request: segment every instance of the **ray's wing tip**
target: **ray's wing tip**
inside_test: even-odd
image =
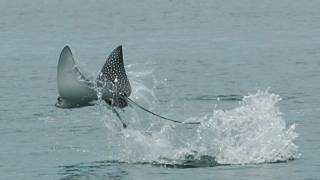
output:
[[[67,45],[65,45],[60,54],[60,59],[64,57],[65,56],[72,56],[72,52],[69,46]]]
[[[114,50],[115,51],[120,52],[118,53],[122,54],[122,45],[117,46]]]
[[[69,45],[65,45],[62,51],[71,51],[71,50]]]

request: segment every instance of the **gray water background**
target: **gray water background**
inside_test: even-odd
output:
[[[319,143],[320,91],[320,78],[319,74],[320,62],[320,1],[293,1],[285,0],[255,1],[251,0],[235,1],[146,1],[142,0],[128,1],[92,1],[76,0],[42,1],[2,0],[0,4],[0,133],[0,179],[169,179],[320,179]],[[123,44],[125,65],[133,65],[134,72],[143,72],[150,69],[155,79],[161,83],[155,90],[155,97],[159,100],[156,111],[178,119],[184,119],[212,112],[217,97],[240,97],[256,90],[270,88],[270,91],[280,95],[283,99],[279,105],[288,124],[296,123],[299,136],[295,143],[299,146],[300,158],[287,163],[254,165],[242,165],[188,169],[172,169],[141,165],[114,163],[102,163],[106,158],[108,146],[114,142],[106,141],[107,132],[97,107],[93,107],[71,110],[63,110],[53,107],[57,97],[56,80],[56,69],[59,53],[65,44],[70,45],[81,67],[94,75],[102,66],[106,57],[116,45]],[[230,108],[236,105],[236,101],[220,102],[221,107]],[[149,82],[143,82],[147,87]]]

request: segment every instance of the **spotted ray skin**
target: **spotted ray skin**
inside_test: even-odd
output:
[[[131,93],[131,88],[130,83],[127,77],[126,72],[124,67],[123,58],[122,46],[118,46],[118,47],[114,49],[107,59],[101,71],[98,76],[97,81],[98,86],[102,87],[111,91],[113,97],[110,99],[103,97],[108,103],[116,106],[122,108],[127,106],[128,105],[126,97],[129,97]],[[110,100],[112,101],[107,101]]]

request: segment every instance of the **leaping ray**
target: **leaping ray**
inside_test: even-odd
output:
[[[112,110],[117,116],[121,122],[124,128],[128,127],[120,116],[115,107],[122,108],[127,107],[129,102],[145,111],[163,119],[177,123],[190,124],[199,124],[199,122],[183,122],[164,117],[153,112],[141,106],[129,98],[131,91],[131,87],[124,68],[122,46],[119,46],[113,50],[107,59],[95,82],[90,80],[81,73],[74,59],[71,51],[69,47],[65,46],[61,52],[58,64],[57,79],[58,90],[59,94],[58,101],[54,106],[61,108],[76,108],[93,105],[98,98],[99,97],[111,106]]]
[[[125,71],[123,60],[122,46],[119,46],[113,50],[107,59],[95,82],[91,81],[82,74],[74,59],[71,51],[69,47],[65,46],[61,52],[58,64],[57,79],[58,90],[59,94],[58,101],[55,105],[60,108],[75,108],[93,105],[100,95],[102,99],[112,106],[112,110],[117,116],[125,129],[126,125],[115,108],[116,107],[123,108],[128,105],[127,98],[131,93],[131,87]]]
[[[69,47],[65,46],[61,52],[58,64],[57,80],[59,96],[56,106],[62,108],[70,108],[81,107],[91,105],[94,101],[98,99],[98,89],[102,96],[101,98],[113,106],[123,108],[127,106],[127,102],[126,98],[131,94],[131,87],[125,71],[123,60],[122,50],[122,46],[119,46],[111,52],[97,78],[96,82],[92,82],[81,73],[74,59],[71,51]]]

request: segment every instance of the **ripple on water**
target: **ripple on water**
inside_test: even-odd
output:
[[[123,163],[115,161],[96,161],[94,162],[84,163],[80,163],[72,165],[59,166],[59,175],[63,176],[62,177],[61,180],[68,180],[73,179],[84,180],[94,178],[118,179],[119,178],[126,177],[129,173],[118,165],[123,164]]]

